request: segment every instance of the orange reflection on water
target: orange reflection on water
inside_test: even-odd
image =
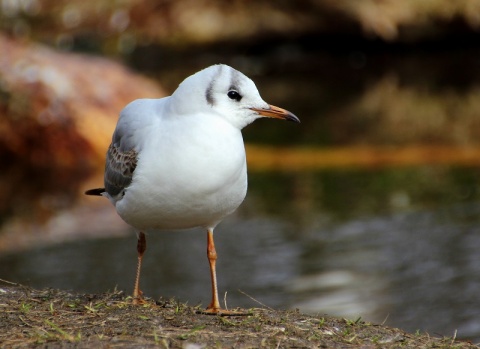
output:
[[[272,147],[255,145],[246,145],[248,168],[253,171],[306,171],[329,168],[349,168],[354,167],[373,168],[399,166],[432,165],[456,165],[471,166],[480,165],[480,146],[411,145],[402,147],[380,146],[352,146],[329,148]]]

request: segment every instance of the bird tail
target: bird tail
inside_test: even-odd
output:
[[[90,189],[85,192],[85,195],[99,196],[103,196],[103,193],[105,193],[105,188],[96,188],[94,189]]]

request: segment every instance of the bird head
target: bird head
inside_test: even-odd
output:
[[[220,64],[208,67],[185,79],[179,86],[172,96],[174,103],[177,104],[177,108],[187,113],[198,112],[216,113],[224,118],[237,128],[241,129],[255,120],[262,117],[275,118],[297,122],[301,122],[294,114],[284,109],[269,104],[262,99],[257,88],[252,80],[240,72],[227,65]]]

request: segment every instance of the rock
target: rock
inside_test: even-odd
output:
[[[152,81],[130,71],[120,64],[106,59],[71,53],[58,52],[42,45],[14,40],[0,34],[0,131],[0,156],[2,160],[2,170],[0,174],[0,224],[10,215],[16,213],[27,214],[35,211],[35,216],[42,216],[42,212],[55,210],[67,206],[79,189],[80,181],[94,170],[103,166],[106,151],[120,111],[130,101],[143,97],[161,97],[165,95],[162,89]]]
[[[0,51],[2,55],[0,62],[0,153],[5,163],[27,162],[37,167],[48,167],[52,166],[69,167],[90,166],[92,162],[102,162],[120,111],[128,103],[134,99],[144,97],[160,97],[166,94],[154,82],[133,73],[121,65],[106,59],[71,53],[58,52],[41,45],[15,41],[0,34]]]

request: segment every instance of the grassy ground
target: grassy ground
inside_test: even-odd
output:
[[[102,294],[78,294],[52,289],[38,290],[0,280],[0,347],[5,348],[141,348],[157,347],[164,348],[363,348],[466,348],[479,348],[471,343],[459,341],[454,338],[438,338],[418,333],[412,334],[396,329],[361,321],[311,316],[294,311],[280,311],[263,308],[248,309],[249,316],[225,317],[198,314],[201,306],[191,306],[172,300],[148,301],[142,306],[131,305],[131,299],[118,290]]]

